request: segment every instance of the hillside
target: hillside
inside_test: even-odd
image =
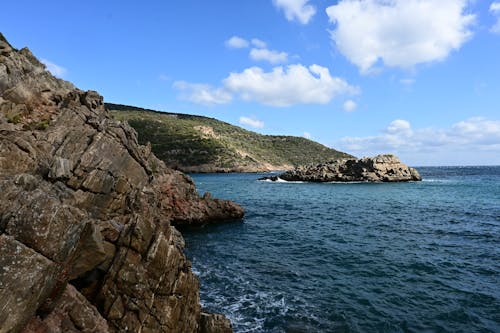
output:
[[[139,140],[141,144],[151,143],[152,151],[169,166],[187,172],[254,172],[289,169],[295,166],[321,162],[352,156],[329,148],[313,141],[301,137],[261,135],[212,118],[183,114],[161,112],[129,106],[107,103],[106,107],[116,119],[125,120],[138,132]]]

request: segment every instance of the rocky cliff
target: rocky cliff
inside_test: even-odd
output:
[[[28,49],[16,50],[0,35],[0,332],[191,332],[230,331],[230,324],[221,316],[201,313],[197,279],[183,253],[183,238],[172,225],[199,224],[241,218],[244,210],[231,202],[214,199],[209,195],[200,198],[191,179],[179,172],[169,169],[151,153],[150,147],[139,146],[135,131],[125,123],[114,120],[104,108],[102,97],[95,92],[78,90],[72,84],[52,77]]]
[[[404,164],[394,155],[379,155],[372,158],[352,159],[342,159],[320,164],[296,168],[279,175],[280,176],[265,177],[260,180],[277,181],[282,180],[289,181],[324,182],[351,182],[355,181],[378,182],[391,182],[420,181],[421,178],[417,170]]]

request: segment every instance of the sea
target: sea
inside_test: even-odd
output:
[[[232,321],[234,332],[454,332],[500,332],[500,166],[485,167],[419,167],[423,182],[393,183],[276,183],[256,180],[265,174],[192,174],[199,193],[209,192],[216,197],[233,200],[245,207],[246,213],[243,221],[207,227],[183,232],[186,242],[186,252],[200,281],[202,306],[208,311],[225,314]]]

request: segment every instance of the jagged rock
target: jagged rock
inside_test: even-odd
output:
[[[68,285],[59,299],[54,309],[43,319],[37,316],[33,318],[23,329],[22,333],[37,333],[41,332],[60,333],[108,333],[110,330],[106,321],[100,314],[96,308],[71,285]]]
[[[320,182],[351,182],[355,181],[378,182],[393,182],[420,181],[421,177],[416,169],[409,167],[401,162],[395,155],[378,155],[372,158],[352,159],[341,159],[317,165],[296,168],[279,175],[279,176],[264,177],[260,180],[280,181],[278,180],[293,181]]]
[[[240,218],[244,215],[242,208],[232,202],[199,196],[191,179],[179,172],[169,169],[151,153],[150,148],[138,145],[135,131],[125,123],[115,121],[104,108],[102,97],[95,92],[78,90],[70,83],[54,78],[28,49],[15,50],[0,33],[0,194],[0,332],[106,332],[198,332],[200,325],[200,311],[198,281],[183,253],[184,243],[180,234],[171,224],[202,224]]]
[[[222,315],[218,314],[206,313],[202,312],[201,315],[200,325],[200,329],[199,333],[231,333],[233,330],[230,322],[227,318]]]

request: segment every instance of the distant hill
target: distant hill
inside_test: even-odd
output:
[[[116,119],[127,121],[137,131],[139,141],[142,145],[150,141],[153,152],[169,166],[187,172],[255,172],[290,169],[295,166],[321,162],[353,156],[327,147],[318,143],[301,137],[287,136],[261,135],[215,119],[201,116],[173,113],[169,113],[110,103],[106,103],[106,107]]]

